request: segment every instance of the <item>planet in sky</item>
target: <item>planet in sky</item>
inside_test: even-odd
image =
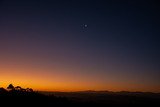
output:
[[[88,28],[88,24],[83,24],[82,27],[84,29]]]
[[[86,24],[84,24],[84,27],[88,27],[88,25]]]

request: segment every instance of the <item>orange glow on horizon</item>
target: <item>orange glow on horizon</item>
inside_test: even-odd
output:
[[[95,83],[90,84],[91,82],[86,83],[82,82],[77,82],[69,81],[71,82],[65,81],[49,81],[49,79],[41,77],[28,77],[24,75],[18,76],[13,75],[11,76],[7,76],[1,75],[0,79],[1,83],[0,82],[0,87],[4,87],[5,88],[11,83],[15,86],[20,86],[26,88],[33,88],[34,90],[41,91],[62,91],[66,92],[73,91],[80,91],[91,90],[100,91],[104,90],[113,91],[144,91],[159,92],[159,90],[154,90],[156,89],[151,88],[147,90],[147,87],[145,91],[145,87],[140,87],[140,86],[135,88],[128,85],[116,84],[113,83],[113,84],[104,85],[104,83],[102,84]]]
[[[96,75],[91,75],[93,76],[92,78],[84,75],[76,74],[69,74],[65,72],[63,72],[64,70],[60,71],[60,69],[49,69],[35,68],[37,69],[30,67],[31,68],[22,67],[16,68],[18,67],[13,67],[9,68],[5,67],[1,67],[0,70],[1,73],[0,78],[0,87],[4,87],[5,88],[11,83],[15,86],[20,86],[26,88],[33,88],[34,90],[41,91],[79,91],[92,90],[99,91],[103,90],[116,91],[144,91],[159,92],[160,89],[158,85],[155,89],[155,85],[154,87],[147,88],[149,87],[141,84],[126,82],[127,83],[120,82],[117,80],[112,80],[112,79],[108,77],[108,81],[105,81]],[[51,70],[54,72],[47,72],[47,73],[44,71],[48,71]]]

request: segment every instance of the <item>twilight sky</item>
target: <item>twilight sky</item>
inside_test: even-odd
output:
[[[149,2],[145,0],[110,0],[110,2],[103,0],[1,0],[0,3],[0,87],[5,87],[10,83],[11,83],[25,87],[31,87],[37,90],[51,90],[66,91],[89,90],[104,90],[119,91],[123,90],[130,91],[147,91],[160,92],[160,29],[159,31],[160,25],[159,21],[160,17],[159,12],[159,3],[153,0]]]

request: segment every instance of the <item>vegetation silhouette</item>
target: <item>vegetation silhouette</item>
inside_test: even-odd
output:
[[[156,106],[160,105],[160,94],[158,93],[130,92],[123,91],[121,92],[100,91],[91,91],[69,92],[39,92],[35,91],[31,88],[23,88],[20,86],[14,86],[13,84],[9,84],[7,88],[0,88],[0,104],[5,106],[6,107],[16,106],[17,107],[35,107],[60,107],[60,106],[64,107],[68,106],[72,107],[92,106],[101,107],[103,106],[107,107],[127,106],[125,107],[138,106]]]
[[[7,86],[7,89],[12,90],[14,90],[15,89],[13,85],[12,84],[9,84],[8,88]]]

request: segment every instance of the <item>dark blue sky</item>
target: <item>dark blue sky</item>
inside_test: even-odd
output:
[[[41,67],[43,66],[50,69],[50,71],[41,71],[49,74],[55,67],[66,69],[59,71],[63,74],[71,74],[71,76],[65,78],[75,78],[83,79],[83,75],[86,75],[85,79],[93,82],[99,80],[99,84],[103,83],[104,87],[95,89],[107,89],[109,80],[111,84],[115,83],[114,87],[120,82],[124,87],[116,89],[127,90],[139,90],[156,91],[160,89],[159,79],[160,73],[160,47],[159,14],[159,2],[152,0],[153,1],[137,0],[113,0],[109,1],[105,0],[13,0],[1,0],[0,3],[0,57],[2,57],[1,65],[8,65],[23,63],[26,67],[30,66]],[[128,84],[135,84],[129,88]],[[27,71],[31,73],[39,71]],[[143,87],[138,89],[139,85]],[[75,77],[72,74],[76,73]],[[18,67],[22,67],[20,64]],[[126,84],[128,88],[125,88]],[[1,70],[0,72],[5,72]],[[90,80],[86,78],[91,78]],[[91,89],[94,89],[92,86]]]

